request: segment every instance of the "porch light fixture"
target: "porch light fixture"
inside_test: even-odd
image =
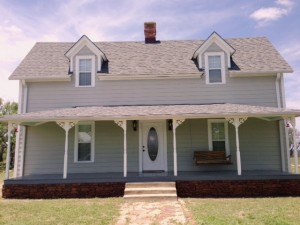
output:
[[[171,130],[169,131],[173,130],[173,123],[172,119],[168,119],[170,120],[167,120],[168,130]]]
[[[138,124],[137,120],[133,120],[132,124],[134,132],[135,130],[136,132]]]

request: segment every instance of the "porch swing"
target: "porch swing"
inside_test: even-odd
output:
[[[212,164],[231,164],[231,155],[226,156],[226,152],[224,151],[194,151],[194,157],[193,157],[195,165]]]

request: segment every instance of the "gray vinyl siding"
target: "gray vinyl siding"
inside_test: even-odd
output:
[[[54,123],[48,123],[35,127],[28,127],[27,134],[26,148],[24,170],[24,175],[37,174],[63,174],[64,146],[65,135],[64,130]],[[69,135],[68,173],[92,173],[115,172],[123,172],[123,144],[124,138],[122,128],[118,127],[114,122],[111,121],[95,122],[95,161],[92,163],[74,163],[74,136],[75,129],[71,128]],[[134,172],[138,171],[139,162],[138,159],[138,132],[134,132],[132,129],[128,129],[127,136],[128,172]]]
[[[258,119],[251,118],[239,127],[240,146],[242,170],[281,170],[281,159],[278,122],[276,121],[269,122]],[[199,171],[236,170],[236,148],[235,129],[230,123],[228,126],[230,151],[231,153],[232,165],[205,165],[197,166],[193,164],[193,152],[196,151],[208,150],[208,136],[207,119],[192,119],[186,121],[177,128],[177,145],[178,167],[178,171]],[[173,134],[170,130],[168,133],[168,166],[169,170],[173,170]]]
[[[199,78],[179,79],[160,79],[138,80],[130,80],[100,81],[97,76],[95,79],[95,87],[75,87],[76,61],[74,55],[73,73],[71,76],[71,81],[59,82],[28,82],[28,112],[38,111],[59,108],[79,106],[112,105],[141,105],[164,104],[198,104],[221,103],[230,103],[254,105],[277,107],[277,103],[275,83],[275,74],[271,77],[258,77],[230,78],[226,69],[226,84],[206,84],[205,75],[201,77],[199,71]],[[87,47],[83,47],[76,55],[89,55],[93,54]],[[213,44],[206,50],[211,52],[218,51],[222,51],[217,44]],[[227,58],[225,52],[225,65],[227,65]],[[97,68],[97,56],[95,62],[95,68]]]
[[[242,170],[281,170],[281,162],[278,123],[277,121],[270,122],[258,119],[251,118],[239,127]],[[63,129],[54,123],[47,123],[42,125],[34,127],[28,127],[27,132],[24,171],[24,175],[37,174],[63,174],[64,141],[65,135]],[[92,163],[74,163],[74,128],[70,129],[69,138],[68,173],[93,173],[116,172],[123,172],[123,130],[112,121],[97,121],[95,124],[95,161]],[[177,128],[177,141],[178,171],[209,171],[236,170],[236,160],[235,131],[233,126],[229,124],[229,141],[233,165],[209,165],[195,166],[193,163],[193,152],[199,150],[208,150],[207,119],[189,119]],[[130,120],[128,123],[127,135],[128,169],[129,172],[138,172],[139,168],[139,131],[133,131]],[[167,129],[167,150],[168,170],[173,172],[173,132]]]
[[[74,79],[74,74],[71,82],[56,82],[28,83],[28,112],[60,108],[79,106],[112,105],[133,105],[156,104],[197,104],[220,103],[230,103],[254,105],[277,107],[275,83],[275,77],[237,78],[227,78],[227,84],[215,84],[205,85],[205,78],[191,79],[178,79],[115,81],[101,81],[96,78],[96,87],[83,87],[75,88]]]

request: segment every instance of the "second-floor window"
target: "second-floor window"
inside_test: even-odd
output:
[[[206,83],[211,84],[220,84],[225,83],[225,69],[224,64],[225,66],[224,57],[224,53],[220,52],[216,52],[218,53],[206,53],[205,56],[205,63],[206,79]]]
[[[95,86],[95,57],[93,56],[77,56],[76,65],[76,87],[91,87]]]

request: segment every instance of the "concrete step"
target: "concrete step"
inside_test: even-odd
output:
[[[177,201],[177,194],[139,194],[137,195],[124,195],[124,199],[126,200],[133,201],[163,201],[168,200],[168,201],[172,200]]]
[[[125,187],[124,198],[124,199],[129,200],[139,201],[152,200],[156,201],[161,200],[177,200],[177,193],[176,189],[175,182],[147,182],[143,183],[126,183]]]
[[[135,182],[137,183],[126,183],[126,188],[149,188],[154,187],[152,188],[157,187],[171,187],[175,188],[175,182],[145,182],[141,183]]]
[[[126,188],[125,191],[125,195],[132,194],[164,194],[176,194],[176,189],[174,188]]]

